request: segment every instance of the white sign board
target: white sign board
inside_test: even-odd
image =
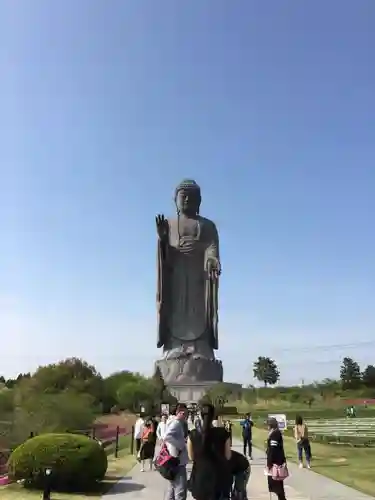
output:
[[[275,418],[278,424],[279,429],[282,430],[282,431],[287,429],[287,418],[285,414],[269,414],[268,417],[268,419],[273,418]]]
[[[161,404],[161,414],[164,415],[168,415],[169,413],[169,404]]]

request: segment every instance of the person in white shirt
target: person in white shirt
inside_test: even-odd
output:
[[[167,425],[167,415],[163,414],[161,420],[157,428],[156,435],[157,433],[157,438],[159,441],[163,441],[166,431]]]
[[[175,415],[167,426],[166,433],[164,437],[164,442],[171,456],[179,458],[179,465],[178,472],[175,478],[167,483],[167,488],[165,494],[164,500],[187,500],[187,476],[186,467],[188,463],[188,458],[184,428],[186,423],[187,413],[187,409],[185,404],[178,404],[175,411]]]
[[[135,424],[134,431],[134,437],[136,446],[136,450],[137,456],[139,452],[141,447],[141,440],[145,422],[143,417],[140,415]]]

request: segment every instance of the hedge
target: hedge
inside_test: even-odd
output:
[[[67,434],[45,434],[29,439],[13,451],[10,457],[8,465],[8,473],[11,480],[25,480],[25,487],[43,488],[45,480],[45,469],[52,468],[51,483],[52,489],[58,491],[79,492],[88,491],[94,488],[96,484],[104,478],[107,468],[107,457],[104,449],[98,442],[85,436],[65,433]]]

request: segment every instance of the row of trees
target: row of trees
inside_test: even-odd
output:
[[[340,379],[343,389],[349,389],[354,390],[359,389],[362,387],[375,388],[375,365],[367,365],[362,371],[359,363],[350,357],[345,357],[340,368]],[[280,380],[280,372],[276,363],[272,358],[259,356],[253,365],[253,370],[254,378],[263,383],[265,387],[274,385]]]
[[[20,374],[16,379],[6,379],[0,376],[0,448],[2,444],[2,424],[8,420],[11,424],[12,440],[18,442],[26,438],[32,431],[36,433],[86,429],[92,425],[98,415],[125,410],[137,413],[142,405],[148,408],[158,408],[161,402],[173,404],[177,401],[168,391],[159,371],[152,377],[146,377],[140,374],[127,371],[116,372],[107,377],[102,376],[95,367],[80,359],[71,358],[60,362],[41,367],[34,373]],[[264,389],[255,390],[251,387],[242,390],[242,399],[251,405],[258,400],[267,400],[274,398],[284,399],[291,402],[301,402],[311,405],[314,401],[353,396],[350,391],[367,398],[375,397],[375,366],[369,365],[362,370],[357,362],[351,358],[345,357],[342,363],[339,380],[328,380],[300,388],[274,387],[281,375],[275,361],[267,357],[259,357],[254,364],[254,376],[264,384]],[[238,393],[232,395],[230,386],[223,384],[216,384],[206,397],[219,406],[239,399]]]
[[[177,401],[169,393],[159,372],[150,378],[137,373],[126,371],[117,372],[105,378],[94,367],[81,359],[71,358],[58,363],[40,367],[34,374],[21,374],[15,379],[0,378],[0,449],[4,438],[4,423],[9,421],[7,436],[11,432],[11,443],[21,442],[32,432],[36,433],[81,430],[90,428],[98,415],[125,410],[137,413],[142,405],[150,409],[164,402],[173,404]]]
[[[360,388],[364,386],[368,388],[375,388],[375,365],[367,365],[362,372],[358,362],[356,362],[353,358],[349,357],[344,357],[340,370],[340,378],[342,385],[344,389],[351,389],[355,390]]]

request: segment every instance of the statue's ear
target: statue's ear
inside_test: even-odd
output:
[[[175,195],[174,201],[176,209],[177,214],[179,214],[179,211],[177,203],[177,195]]]
[[[197,213],[199,216],[201,203],[202,200],[200,192],[197,197]]]

